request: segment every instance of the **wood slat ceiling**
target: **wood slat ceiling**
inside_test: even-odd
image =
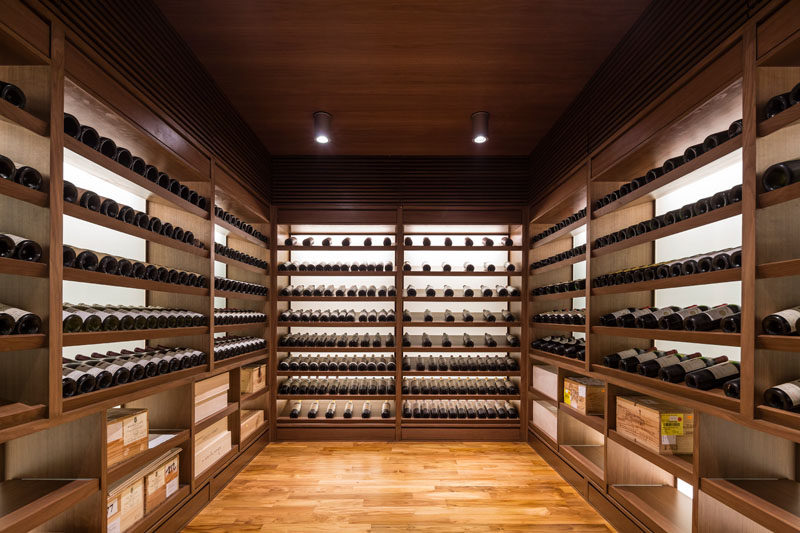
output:
[[[304,0],[230,3],[211,0],[156,0],[157,4],[211,74],[220,87],[273,155],[527,155],[554,123],[647,5],[649,0],[554,0],[487,2],[482,0],[402,1],[348,0]],[[333,143],[324,147],[312,142],[311,112],[322,109],[334,114]],[[484,109],[491,112],[491,141],[481,146],[470,142],[470,113]]]

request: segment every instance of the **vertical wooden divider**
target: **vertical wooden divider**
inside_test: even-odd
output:
[[[267,338],[268,346],[268,395],[269,401],[268,416],[270,441],[276,440],[277,434],[277,370],[278,366],[277,353],[277,298],[278,294],[277,279],[277,248],[278,244],[277,232],[278,224],[277,215],[278,211],[276,207],[271,207],[270,212],[269,259],[269,309],[268,316],[269,326]]]
[[[209,371],[213,372],[215,366],[214,355],[214,342],[215,324],[214,319],[215,297],[215,288],[214,284],[215,274],[215,242],[216,228],[215,223],[216,185],[216,172],[217,166],[215,160],[209,160],[209,200],[207,207],[209,214],[209,221],[205,238],[209,248],[209,273],[208,277],[209,283],[208,317],[209,327],[209,340],[208,344],[209,364]]]
[[[403,346],[402,348],[403,327],[404,323],[403,316],[404,305],[403,300],[403,285],[404,281],[402,265],[404,260],[404,252],[405,248],[404,241],[404,213],[402,206],[397,208],[396,215],[395,240],[395,288],[396,292],[395,299],[395,344],[394,353],[396,369],[395,374],[395,440],[402,440],[402,381],[403,377],[402,366]]]
[[[530,345],[529,335],[531,318],[529,308],[530,297],[528,284],[529,276],[527,275],[529,266],[530,232],[529,216],[530,212],[528,208],[522,208],[522,223],[521,230],[522,242],[520,286],[521,300],[519,313],[520,329],[520,359],[519,363],[520,371],[520,399],[519,408],[520,430],[520,440],[527,441],[528,425],[528,389],[530,385],[529,373],[531,372],[528,355],[528,349]],[[512,278],[507,278],[508,284],[513,285]],[[509,262],[513,253],[509,252]]]

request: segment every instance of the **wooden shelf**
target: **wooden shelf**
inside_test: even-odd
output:
[[[28,531],[34,529],[99,491],[100,485],[98,479],[16,479],[0,482],[0,531],[6,532],[19,531]]]
[[[519,428],[520,424],[520,418],[511,419],[507,418],[503,419],[475,418],[411,418],[401,418],[401,423],[403,427],[429,427],[434,426],[443,428],[464,426],[473,427],[480,427],[484,426],[490,429],[495,429],[498,427]]]
[[[759,419],[788,428],[794,431],[800,431],[800,413],[771,407],[766,405],[756,405],[756,414]]]
[[[278,345],[275,350],[280,353],[298,352],[309,353],[339,353],[356,353],[363,352],[367,353],[378,352],[395,352],[395,346],[367,347],[323,347],[317,346],[309,347],[287,346]]]
[[[47,335],[41,333],[39,334],[17,335],[7,335],[0,337],[1,340],[0,345],[0,352],[5,352],[27,350],[47,347]]]
[[[208,288],[195,287],[140,279],[118,275],[105,274],[100,272],[83,270],[75,268],[64,267],[64,280],[78,282],[122,287],[179,294],[203,296],[207,296],[211,293]]]
[[[681,493],[676,488],[669,486],[627,485],[611,485],[609,489],[609,494],[618,501],[629,511],[655,533],[688,533],[692,531],[692,500]]]
[[[531,245],[531,249],[535,249],[553,241],[569,236],[571,237],[577,234],[585,231],[586,221],[586,216],[576,221],[549,235],[537,241]]]
[[[269,249],[268,244],[260,240],[252,235],[220,218],[215,216],[214,221],[215,225],[222,229],[222,232],[227,236],[231,236],[238,239],[246,241],[266,249]]]
[[[507,322],[501,321],[491,322],[479,321],[475,322],[453,321],[448,322],[444,321],[432,321],[427,322],[421,321],[416,321],[412,322],[402,322],[403,327],[447,327],[470,328],[480,327],[483,328],[506,328],[521,327],[521,322]]]
[[[756,348],[794,352],[800,352],[800,337],[796,336],[787,336],[759,334],[756,337]]]
[[[608,438],[624,447],[630,451],[652,463],[673,475],[690,483],[693,479],[693,459],[691,455],[664,455],[656,453],[632,441],[621,435],[615,429],[609,429]]]
[[[731,346],[739,346],[741,335],[737,333],[726,333],[719,330],[698,332],[697,331],[653,329],[595,326],[591,326],[591,333],[600,335],[647,339],[657,339],[670,341]]]
[[[277,246],[277,251],[334,251],[338,252],[349,251],[393,251],[397,248],[394,246],[324,246],[319,245],[311,246],[292,246],[281,245]]]
[[[560,368],[586,370],[586,362],[576,359],[569,358],[565,356],[555,354],[531,348],[528,348],[528,355],[551,362],[555,365],[561,367]]]
[[[383,377],[394,377],[396,374],[396,370],[374,371],[326,371],[320,370],[312,371],[308,370],[286,371],[280,370],[275,373],[279,376],[327,376],[354,377],[360,376]]]
[[[778,261],[760,264],[756,266],[756,278],[761,279],[794,276],[800,275],[800,259],[792,259],[790,260]]]
[[[586,252],[577,256],[575,256],[547,265],[534,269],[529,270],[531,275],[537,275],[567,267],[586,260],[587,257]]]
[[[149,449],[138,454],[128,459],[108,467],[107,472],[107,484],[110,485],[151,462],[159,457],[169,450],[182,444],[188,441],[191,433],[188,429],[180,430],[152,430],[151,428],[149,437],[152,442],[152,437],[160,436],[163,433],[174,434],[172,437],[161,443],[156,445],[150,445]]]
[[[35,420],[44,418],[47,413],[47,407],[41,404],[29,405],[23,403],[6,401],[0,400],[0,428],[7,428],[26,423]]]
[[[605,484],[604,461],[605,463],[605,445],[570,445],[560,444],[559,451],[569,460],[586,476],[598,486],[603,487]]]
[[[246,401],[262,396],[268,393],[269,389],[266,386],[258,390],[250,393],[244,393],[240,396],[240,400],[239,402],[240,406]]]
[[[415,301],[444,302],[487,302],[491,301],[502,302],[522,301],[520,296],[512,297],[514,296],[504,297],[494,296],[490,297],[478,296],[473,297],[455,296],[451,297],[437,296],[432,297],[422,296],[409,297],[405,296],[402,300],[411,302]]]
[[[214,255],[215,261],[219,262],[224,263],[233,267],[252,272],[259,274],[266,275],[269,273],[269,269],[262,268],[217,254]]]
[[[482,246],[478,245],[474,246],[465,246],[405,246],[402,248],[406,251],[477,251],[481,252],[494,251],[521,251],[523,246]]]
[[[266,358],[269,353],[269,349],[264,349],[238,355],[236,356],[221,360],[214,361],[214,368],[215,372],[222,369],[236,367]]]
[[[11,275],[46,278],[49,276],[49,266],[47,263],[26,261],[10,258],[0,258],[0,274]]]
[[[443,271],[415,271],[402,271],[404,277],[518,277],[522,276],[522,272],[518,271],[509,272],[509,271],[500,270],[492,272],[482,271],[467,272],[465,271],[451,271],[447,272]]]
[[[41,207],[45,208],[49,208],[49,194],[46,192],[34,190],[9,180],[0,179],[0,194],[9,197]],[[6,101],[0,100],[1,103]]]
[[[732,164],[741,159],[742,135],[730,140],[667,173],[624,196],[598,209],[592,211],[592,218],[598,218],[625,207],[631,207],[660,198],[680,188],[705,178],[723,168]],[[632,176],[628,179],[632,179],[636,176]]]
[[[277,271],[277,277],[302,277],[306,276],[311,277],[394,277],[398,273],[395,271]]]
[[[521,346],[512,347],[506,343],[505,338],[497,339],[497,347],[484,346],[482,337],[476,337],[475,342],[476,345],[472,347],[466,347],[460,344],[462,339],[458,336],[453,336],[452,341],[454,345],[450,347],[444,347],[436,342],[440,342],[437,335],[432,336],[433,346],[425,347],[421,345],[421,336],[411,335],[412,346],[401,346],[403,352],[501,352],[522,352]]]
[[[360,413],[353,412],[354,417],[349,419],[341,417],[336,417],[332,419],[328,419],[324,417],[324,411],[318,414],[318,418],[310,419],[306,417],[300,418],[293,418],[282,416],[278,418],[278,426],[284,426],[301,427],[306,425],[316,428],[327,425],[332,427],[341,426],[357,426],[363,424],[372,427],[376,425],[388,425],[394,427],[397,418],[393,417],[384,419],[379,416],[373,416],[369,418],[361,418]]]
[[[718,209],[713,210],[701,215],[698,215],[622,241],[599,248],[591,249],[591,257],[597,257],[618,252],[626,249],[703,226],[711,224],[718,221],[740,215],[742,211],[741,201]]]
[[[372,400],[376,401],[395,400],[396,398],[395,394],[389,395],[369,395],[337,394],[333,395],[329,394],[320,394],[310,395],[306,394],[302,395],[282,394],[278,394],[276,399],[291,400],[334,400],[341,399],[345,401],[352,400]]]
[[[190,492],[190,487],[187,483],[186,485],[180,485],[177,491],[147,514],[141,519],[126,529],[126,533],[144,533],[148,531],[166,515],[179,506],[179,503],[186,499]]]
[[[202,257],[209,257],[209,250],[204,248],[199,248],[136,226],[131,224],[126,223],[91,210],[81,207],[78,204],[64,203],[64,214],[70,216],[126,234],[146,240],[151,243],[158,244],[176,250]]]
[[[701,478],[700,490],[772,531],[800,531],[800,485],[797,481],[786,479],[734,479]]]
[[[92,344],[108,343],[163,338],[185,337],[190,336],[208,334],[210,330],[208,326],[199,326],[197,327],[167,328],[115,331],[63,333],[63,346],[76,346]]]
[[[619,294],[626,293],[657,290],[680,287],[694,286],[737,281],[741,281],[741,268],[728,269],[688,275],[618,285],[593,288],[591,290],[591,295]]]
[[[346,296],[342,297],[310,296],[278,296],[276,301],[328,301],[351,302],[374,302],[378,301],[393,302],[396,300],[396,296],[356,297],[350,297]]]
[[[360,322],[358,321],[352,322],[285,322],[277,321],[277,327],[308,327],[312,328],[331,327],[343,328],[358,327],[381,328],[393,328],[397,325],[396,321],[372,322]]]
[[[89,174],[146,200],[173,206],[198,217],[209,220],[209,213],[205,210],[172,193],[120,164],[72,137],[64,135],[64,162],[78,168]]]
[[[42,137],[47,137],[49,133],[49,124],[28,112],[15,106],[4,99],[0,99],[0,120],[26,129]]]
[[[206,417],[197,422],[194,423],[194,435],[213,425],[216,422],[236,412],[239,408],[239,402],[229,402],[226,408],[221,410]]]
[[[258,327],[263,329],[269,326],[268,318],[266,322],[257,322],[237,324],[221,325],[214,325],[214,333],[225,332],[238,331],[251,328]]]
[[[784,111],[770,118],[758,122],[757,127],[757,133],[758,137],[765,137],[782,129],[792,125],[799,121],[800,121],[800,109],[796,105],[790,107]]]
[[[797,182],[790,185],[771,191],[759,193],[757,197],[757,207],[761,209],[777,205],[800,198],[800,182]],[[800,109],[793,106],[794,109]]]
[[[571,324],[544,323],[538,322],[531,322],[529,326],[533,329],[541,329],[562,331],[571,332],[576,332],[585,333],[587,328],[586,324],[577,325]]]
[[[582,413],[563,402],[559,402],[559,410],[593,429],[598,432],[604,434],[606,426],[604,417],[601,415],[589,415]]]
[[[420,394],[416,395],[412,394],[403,394],[402,399],[405,400],[423,400],[427,399],[434,400],[507,400],[520,400],[520,395],[484,394]],[[519,419],[510,419],[514,421]]]
[[[448,377],[479,377],[483,376],[510,377],[517,377],[521,376],[521,370],[514,370],[478,371],[461,371],[457,370],[449,371],[422,371],[410,370],[412,371],[402,370],[402,376],[405,377],[439,376]]]
[[[224,298],[231,299],[238,299],[259,301],[263,301],[265,302],[269,300],[269,295],[259,295],[214,289],[214,297]]]
[[[586,297],[586,289],[581,289],[579,290],[556,293],[534,296],[530,297],[532,302],[548,301],[559,300],[564,300],[568,299]]]

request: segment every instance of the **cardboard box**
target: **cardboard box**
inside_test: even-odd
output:
[[[554,406],[545,402],[535,401],[532,404],[532,421],[534,425],[554,441],[557,441],[557,431],[558,425],[557,408]]]
[[[226,408],[228,404],[229,372],[195,383],[195,412],[194,421],[198,422]]]
[[[619,434],[656,453],[665,455],[678,454],[693,454],[693,410],[677,406],[661,400],[644,396],[619,396],[616,400],[616,430]]]
[[[119,482],[109,489],[107,500],[107,533],[123,533],[144,516],[144,478],[140,475],[134,475]]]
[[[108,466],[114,465],[148,449],[148,409],[135,408],[131,409],[116,408],[107,410],[107,462]]]
[[[224,431],[209,436],[205,441],[195,447],[195,476],[198,476],[218,461],[232,449],[232,435],[230,431]]]
[[[532,387],[549,398],[556,400],[558,393],[557,370],[555,366],[547,365],[533,365],[532,370]]]
[[[266,364],[254,364],[243,366],[240,370],[241,393],[247,394],[259,391],[266,387]]]
[[[241,410],[241,417],[240,442],[242,442],[258,428],[264,423],[264,410]]]
[[[580,376],[578,377],[566,377],[564,380],[564,403],[570,407],[586,415],[601,415],[604,413],[605,391],[605,382],[592,378]]]
[[[146,474],[144,479],[145,483],[145,513],[150,512],[178,491],[179,485],[179,455],[182,448],[173,448],[151,463],[145,468]]]

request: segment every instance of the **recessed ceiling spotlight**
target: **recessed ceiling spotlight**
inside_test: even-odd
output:
[[[313,113],[314,125],[314,137],[316,141],[321,144],[327,144],[330,140],[330,125],[332,116],[328,113],[323,111],[318,111]]]
[[[481,144],[486,142],[489,137],[488,131],[489,125],[489,113],[485,111],[474,112],[471,116],[472,124],[472,139],[474,143]]]

